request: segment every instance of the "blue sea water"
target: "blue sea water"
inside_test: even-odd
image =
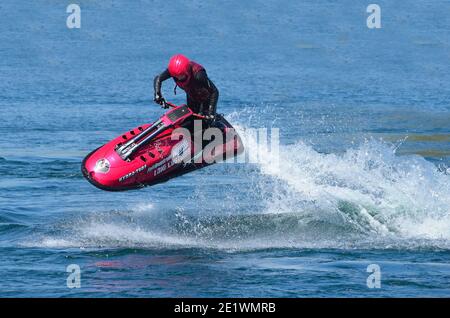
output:
[[[66,7],[73,1],[5,1],[0,6],[0,297],[230,297],[449,297],[450,293],[450,24],[449,1],[380,1],[382,29],[367,29],[366,22],[368,1],[272,1],[148,1],[76,0],[81,8],[81,29],[68,29]],[[96,189],[83,178],[80,169],[81,160],[90,151],[132,127],[155,120],[163,111],[152,102],[152,78],[164,68],[171,54],[182,52],[204,65],[220,91],[219,109],[240,132],[253,128],[280,128],[280,168],[274,170],[270,160],[261,163],[218,164],[140,191],[109,193]],[[73,263],[81,268],[81,288],[68,288],[66,268]],[[381,288],[367,288],[369,264],[377,264],[381,271]],[[174,97],[171,83],[164,83],[164,95],[179,104],[185,99],[181,91]],[[246,140],[246,152],[251,154],[257,151],[255,141]]]

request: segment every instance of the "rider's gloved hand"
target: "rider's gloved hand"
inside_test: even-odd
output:
[[[207,114],[209,115],[205,115],[205,121],[206,121],[208,125],[212,125],[215,121],[216,119],[216,115],[214,114]]]
[[[158,104],[166,108],[167,108],[165,101],[165,100],[161,94],[157,93],[154,97],[154,101]]]

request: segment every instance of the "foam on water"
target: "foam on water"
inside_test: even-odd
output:
[[[383,236],[419,239],[450,240],[450,177],[441,171],[433,164],[418,156],[396,156],[396,147],[381,140],[369,139],[356,147],[350,148],[342,154],[331,154],[319,153],[310,146],[301,141],[291,145],[280,146],[278,165],[274,164],[277,158],[271,157],[278,154],[266,153],[265,160],[259,164],[261,173],[275,179],[270,186],[270,190],[273,194],[268,200],[267,213],[301,213],[313,220],[343,226],[348,229],[377,237]],[[246,148],[251,157],[259,149],[255,138],[246,138]]]
[[[264,208],[246,215],[233,215],[226,211],[221,215],[190,215],[181,207],[157,207],[147,200],[133,204],[125,211],[93,212],[68,225],[60,226],[57,232],[23,244],[28,246],[55,247],[109,247],[178,248],[194,247],[239,250],[270,248],[413,248],[450,248],[450,176],[440,170],[433,164],[418,156],[396,156],[396,147],[381,140],[370,139],[339,154],[318,152],[311,146],[301,141],[288,145],[280,145],[278,154],[266,151],[258,154],[263,148],[258,147],[256,139],[245,133],[245,125],[236,125],[240,134],[247,137],[244,141],[248,157],[258,156],[265,159],[256,164],[257,169],[238,169],[239,177],[250,181],[264,199]],[[196,202],[200,207],[205,202]],[[200,196],[199,201],[208,199]]]

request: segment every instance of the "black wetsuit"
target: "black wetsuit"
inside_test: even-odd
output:
[[[189,79],[189,85],[182,85],[174,81],[178,86],[186,91],[187,99],[187,105],[193,112],[204,115],[216,115],[216,111],[219,94],[218,90],[212,81],[208,77],[206,72],[200,65],[195,64],[199,66],[197,70],[192,71],[192,78]],[[161,97],[161,86],[162,82],[172,77],[167,69],[155,77],[154,82],[154,87],[155,97],[158,93]],[[187,88],[183,88],[183,86],[189,86]]]

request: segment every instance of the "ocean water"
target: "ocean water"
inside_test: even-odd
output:
[[[0,297],[421,297],[449,297],[450,293],[450,24],[449,1],[380,1],[382,29],[368,29],[366,8],[371,2],[358,1],[168,1],[77,0],[81,8],[81,29],[66,28],[66,8],[72,1],[3,1],[0,8]],[[217,164],[158,185],[137,191],[110,193],[96,189],[83,178],[80,169],[81,160],[90,151],[132,127],[155,120],[164,112],[152,102],[152,79],[163,70],[171,54],[182,52],[204,65],[220,90],[219,110],[243,134],[252,128],[280,129],[279,168],[274,167],[275,154],[269,152],[262,163]],[[367,267],[376,263],[381,271],[381,288],[369,288]],[[69,288],[67,267],[73,263],[80,267],[81,288]],[[184,94],[173,95],[171,83],[164,83],[166,99],[182,104]],[[245,139],[247,157],[259,153],[256,139]]]

